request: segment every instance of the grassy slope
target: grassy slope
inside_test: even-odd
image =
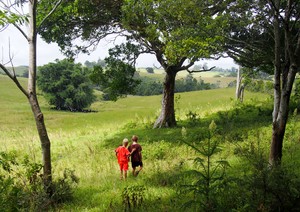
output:
[[[185,146],[173,144],[180,136],[181,128],[153,130],[149,124],[155,120],[160,108],[161,96],[141,97],[130,97],[121,99],[116,102],[97,102],[92,105],[92,109],[99,111],[95,113],[74,113],[51,110],[41,95],[40,104],[44,113],[47,127],[52,144],[52,155],[54,175],[60,175],[65,168],[74,169],[76,174],[80,179],[80,184],[75,193],[75,201],[62,206],[61,211],[117,211],[121,204],[121,196],[123,188],[129,185],[140,185],[146,188],[145,198],[148,204],[160,211],[180,211],[181,200],[176,200],[176,189],[173,184],[177,179],[178,164],[184,164],[182,169],[189,169],[193,165],[186,159],[195,155]],[[6,77],[0,76],[0,105],[2,109],[0,113],[0,151],[15,150],[23,154],[29,154],[31,158],[40,161],[40,148],[32,115],[26,99]],[[191,111],[198,114],[203,119],[214,112],[231,108],[231,100],[234,96],[234,89],[223,89],[176,94],[178,101],[176,101],[177,120],[185,120],[186,114]],[[142,144],[145,167],[140,176],[136,179],[130,176],[127,182],[120,182],[117,162],[114,155],[114,150],[124,137],[130,138],[133,133],[139,135]],[[258,94],[246,93],[245,98],[249,99],[264,99],[268,96]],[[251,128],[249,120],[241,120],[239,128],[244,124]],[[225,150],[228,158],[232,151],[231,147]],[[207,123],[203,122],[203,128],[207,128]],[[189,127],[183,122],[179,122],[183,126]],[[228,125],[226,129],[230,129]]]

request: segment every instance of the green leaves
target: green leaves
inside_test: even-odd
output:
[[[184,142],[189,146],[197,153],[197,157],[193,158],[197,169],[191,170],[187,172],[188,175],[194,177],[194,181],[189,184],[183,185],[181,190],[185,193],[193,193],[193,199],[185,203],[185,207],[189,207],[193,206],[198,207],[200,211],[212,211],[213,208],[217,207],[218,203],[217,198],[220,194],[220,189],[226,182],[226,168],[231,166],[227,161],[222,159],[218,160],[214,159],[218,154],[221,150],[219,143],[219,139],[216,133],[217,126],[213,120],[209,126],[210,136],[203,141],[197,143],[199,144],[192,144],[186,141],[187,138],[185,129],[181,130],[184,138]]]
[[[1,10],[0,8],[0,26],[4,27],[5,25],[10,24],[16,24],[21,25],[27,22],[28,22],[28,16],[26,15],[20,15],[7,10]]]
[[[116,101],[119,97],[125,96],[128,94],[133,93],[135,88],[140,81],[134,79],[135,68],[130,65],[125,63],[121,60],[113,57],[105,58],[106,63],[106,67],[104,71],[100,66],[95,66],[91,76],[92,81],[100,86],[104,93],[108,94],[110,100]]]
[[[89,107],[95,99],[91,82],[88,76],[88,72],[79,64],[75,64],[67,59],[59,61],[58,59],[55,63],[50,63],[39,68],[38,84],[39,88],[46,94],[45,96],[49,103],[59,110],[81,111],[87,107]]]
[[[184,57],[193,62],[201,58],[208,58],[223,51],[222,46],[224,42],[224,31],[220,26],[225,25],[226,19],[221,12],[216,14],[212,8],[218,3],[203,1],[175,0],[162,0],[150,1],[148,0],[134,1],[127,0],[122,7],[123,17],[122,22],[124,27],[134,34],[136,39],[142,44],[146,46],[150,46],[150,51],[160,51],[167,64],[174,65],[180,64]]]

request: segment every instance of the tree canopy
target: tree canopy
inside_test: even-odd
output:
[[[121,60],[113,57],[109,57],[105,59],[106,63],[105,69],[99,65],[93,67],[93,70],[90,76],[91,80],[100,87],[100,88],[104,93],[106,95],[106,99],[112,100],[116,101],[119,97],[127,96],[125,95],[130,94],[134,93],[135,87],[139,84],[140,80],[134,79],[135,68],[129,64],[125,63]]]
[[[81,1],[71,1],[65,2],[57,14],[49,18],[41,32],[42,36],[49,42],[54,41],[67,53],[74,53],[74,49],[85,52],[92,46],[97,45],[100,40],[109,34],[117,32],[126,37],[128,43],[121,48],[117,47],[119,52],[121,50],[126,57],[120,58],[119,56],[115,57],[127,62],[133,62],[133,65],[139,54],[146,53],[154,54],[161,65],[167,73],[164,90],[163,97],[165,103],[162,106],[162,114],[167,114],[168,117],[160,117],[160,123],[156,126],[176,126],[174,106],[174,85],[177,72],[189,69],[196,61],[202,58],[212,58],[219,57],[224,51],[224,35],[228,32],[227,27],[227,16],[224,11],[233,0],[204,1],[200,0],[195,1],[185,0],[143,0],[137,1],[133,0],[119,1],[93,1],[83,0]],[[80,47],[73,42],[76,38],[80,38],[88,43],[83,43]],[[47,11],[47,5],[51,2],[48,0],[44,0],[41,9]],[[171,110],[167,112],[164,110]]]
[[[83,68],[81,64],[76,64],[66,59],[62,60],[57,60],[56,63],[50,63],[39,68],[39,73],[37,82],[40,89],[45,93],[45,97],[48,101],[50,105],[53,105],[57,109],[61,110],[80,111],[90,106],[94,102],[95,98],[91,81],[90,81],[87,69]]]

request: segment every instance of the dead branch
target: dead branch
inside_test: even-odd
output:
[[[209,71],[213,70],[216,66],[214,66],[208,69],[205,69],[203,66],[203,69],[199,70],[195,70],[191,71],[187,69],[187,72],[191,74],[192,73],[206,72]]]

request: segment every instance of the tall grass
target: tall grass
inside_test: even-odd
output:
[[[257,129],[255,121],[260,117],[264,117],[255,109],[251,109],[248,116],[253,116],[251,121],[237,119],[239,113],[246,117],[248,112],[236,109],[231,112],[225,112],[235,107],[233,99],[235,90],[231,88],[192,92],[176,94],[176,113],[179,127],[172,129],[152,129],[152,124],[159,113],[160,108],[161,96],[140,97],[132,96],[113,102],[96,102],[90,108],[97,112],[87,113],[75,113],[52,110],[43,97],[38,95],[51,141],[53,168],[54,177],[61,176],[65,168],[73,169],[80,180],[78,188],[75,192],[75,201],[61,205],[60,211],[124,211],[122,192],[130,186],[140,186],[144,188],[144,203],[141,207],[141,211],[182,211],[181,205],[187,201],[186,197],[178,196],[177,185],[184,182],[185,178],[182,178],[184,171],[189,170],[194,166],[192,159],[197,156],[189,147],[179,142],[181,135],[181,127],[185,127],[189,134],[191,139],[204,137],[211,119],[215,120],[223,138],[222,146],[224,150],[220,156],[226,158],[233,167],[240,167],[239,158],[235,154],[240,146],[247,146],[245,140],[251,140],[252,134],[247,129]],[[30,158],[37,162],[41,162],[40,145],[31,111],[26,99],[7,77],[0,76],[0,151],[9,151],[14,150],[21,154],[28,154]],[[127,182],[119,181],[119,172],[114,150],[121,142],[124,137],[130,138],[134,134],[138,135],[143,149],[144,169],[136,179],[130,173]],[[249,102],[259,102],[268,98],[267,95],[246,92],[245,97]],[[198,120],[195,125],[189,125],[190,121],[186,115],[190,112],[197,114]],[[245,130],[246,134],[238,135],[234,133],[234,129],[240,128]],[[268,121],[259,126],[260,130],[269,128]],[[267,143],[269,138],[265,137],[262,142]],[[238,174],[237,169],[233,169],[232,174]]]

